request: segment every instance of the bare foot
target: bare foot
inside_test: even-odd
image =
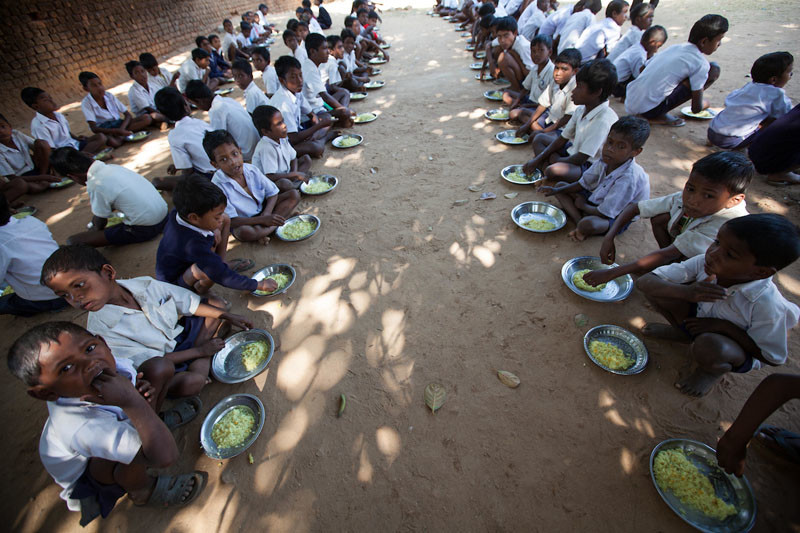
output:
[[[265,246],[269,244],[270,242],[270,237],[268,236],[264,236],[264,237],[259,238],[257,242]]]
[[[786,173],[772,174],[767,177],[767,183],[780,186],[787,185],[793,185],[800,184],[800,175],[794,172],[784,172]]]
[[[641,330],[642,334],[648,337],[675,342],[689,343],[691,340],[690,336],[684,332],[668,324],[652,323],[647,323]]]
[[[342,134],[342,130],[332,130],[330,131],[329,131],[325,139],[326,143],[331,141]]]
[[[580,242],[585,240],[586,236],[581,233],[576,229],[571,231],[568,235],[571,240],[575,242]]]
[[[685,125],[685,120],[681,118],[673,116],[669,114],[666,114],[661,117],[653,119],[648,119],[651,124],[668,126],[671,127],[680,127]]]
[[[685,394],[692,396],[699,397],[706,395],[721,376],[706,373],[697,369],[686,378],[679,379],[675,384],[676,388]]]

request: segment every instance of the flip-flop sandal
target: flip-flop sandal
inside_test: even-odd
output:
[[[202,407],[202,402],[198,396],[193,396],[180,402],[170,409],[158,414],[164,422],[168,429],[173,430],[188,423],[197,417]]]
[[[759,427],[754,440],[780,457],[795,464],[800,464],[800,453],[797,447],[789,444],[788,440],[795,440],[800,441],[800,435],[785,429],[766,424]],[[766,444],[766,440],[770,440],[778,446],[781,450],[782,454],[777,452],[773,447]],[[764,433],[764,430],[772,431],[772,434]]]
[[[184,506],[192,502],[203,490],[207,482],[208,476],[207,472],[197,471],[187,474],[183,474],[175,476],[164,475],[158,476],[155,486],[147,503],[148,506],[170,507],[171,506]],[[194,486],[188,496],[184,500],[182,497],[187,484],[194,479]]]
[[[669,127],[682,127],[686,125],[686,121],[683,119],[675,116],[675,120],[656,123],[656,125],[661,125]]]
[[[238,258],[230,260],[230,268],[238,273],[251,269],[256,263],[251,259]]]

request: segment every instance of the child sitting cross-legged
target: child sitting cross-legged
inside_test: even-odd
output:
[[[203,146],[212,162],[218,169],[211,181],[224,192],[227,199],[225,214],[230,220],[231,234],[241,241],[256,241],[265,245],[269,243],[269,236],[290,217],[300,198],[299,192],[292,188],[281,193],[277,186],[254,165],[244,163],[239,148],[231,135],[222,129],[206,133]]]
[[[608,48],[608,53],[607,58],[613,62],[624,52],[628,49],[638,44],[641,40],[643,33],[652,26],[655,8],[650,3],[638,3],[630,7],[630,15],[631,25],[629,29],[616,44]]]
[[[645,67],[647,63],[665,43],[668,37],[666,30],[660,24],[649,28],[643,32],[640,42],[628,48],[613,60],[618,76],[618,82],[612,94],[625,100],[628,84],[638,77]]]
[[[50,149],[48,143],[40,139],[36,140],[13,128],[8,120],[0,114],[0,193],[13,205],[22,195],[38,193],[48,190],[50,184],[60,180],[51,174],[49,161]]]
[[[656,310],[669,322],[669,326],[662,324],[648,324],[643,330],[644,335],[689,343],[688,353],[695,367],[692,373],[678,380],[674,385],[687,395],[703,396],[727,373],[746,373],[765,364],[775,366],[785,364],[788,354],[788,333],[798,322],[800,309],[782,296],[772,279],[773,275],[795,261],[800,255],[800,228],[778,214],[759,214],[735,218],[722,225],[715,239],[706,252],[679,263],[663,266],[640,278],[636,284]]]
[[[354,77],[357,81],[362,83],[368,81],[368,77],[373,71],[372,67],[360,62],[356,56],[356,36],[351,30],[345,29],[341,32],[343,51],[341,62],[345,68],[346,72]]]
[[[328,83],[340,86],[351,92],[360,91],[364,91],[364,84],[369,81],[368,76],[360,77],[356,76],[350,71],[344,61],[345,57],[345,49],[341,37],[337,35],[330,35],[326,37],[328,42],[330,53],[328,61]]]
[[[253,110],[260,105],[269,105],[269,100],[266,95],[253,79],[252,67],[247,60],[238,59],[233,62],[232,71],[234,80],[237,86],[244,92],[245,98],[245,107],[248,113],[252,114]]]
[[[31,134],[33,138],[44,140],[51,149],[67,146],[71,146],[94,155],[106,147],[107,137],[100,133],[90,137],[73,135],[66,117],[57,111],[59,107],[48,93],[37,87],[26,87],[21,90],[21,98],[25,104],[37,112],[31,122]]]
[[[211,43],[211,37],[201,36],[196,37],[195,41],[198,48],[205,50],[209,55],[209,79],[213,78],[218,79],[220,85],[227,82],[226,79],[231,77],[230,66],[215,50]],[[213,36],[218,39],[219,36]]]
[[[601,158],[596,161],[587,169],[576,183],[559,183],[554,187],[542,187],[538,190],[548,196],[555,195],[565,212],[576,224],[576,229],[568,234],[573,240],[582,241],[588,236],[606,234],[617,216],[631,203],[648,199],[650,191],[649,178],[646,172],[636,163],[635,158],[641,152],[650,132],[650,127],[646,120],[631,116],[624,116],[612,125],[602,151]]]
[[[529,73],[535,66],[531,56],[531,42],[523,36],[518,34],[516,20],[512,17],[503,17],[497,20],[496,29],[496,37],[487,47],[486,61],[484,65],[488,65],[489,73],[496,78],[503,76],[510,82],[511,90],[519,92],[523,89],[522,85]],[[484,74],[483,68],[480,73]]]
[[[327,40],[320,34],[312,33],[306,37],[305,45],[308,57],[301,62],[301,67],[303,82],[303,96],[312,108],[312,112],[318,116],[330,114],[336,120],[338,125],[342,127],[352,127],[354,112],[348,108],[350,101],[350,95],[347,90],[331,85],[327,85],[322,77],[321,69],[327,70],[327,64],[329,56],[329,50]]]
[[[139,61],[147,72],[148,85],[153,87],[153,91],[156,92],[161,89],[170,86],[175,87],[180,74],[179,70],[172,74],[166,69],[159,66],[158,62],[155,57],[150,53],[145,52],[139,55]]]
[[[599,57],[607,57],[608,53],[618,42],[621,36],[621,27],[627,19],[629,3],[624,0],[613,0],[607,4],[605,19],[599,22],[595,22],[585,29],[574,46],[581,52],[583,61],[587,62]]]
[[[205,48],[211,55],[210,68],[212,72],[215,72],[215,68],[222,73],[223,77],[228,78],[232,77],[230,70],[231,65],[225,58],[225,54],[222,48],[222,42],[219,36],[215,34],[211,34],[207,37],[211,49]]]
[[[279,89],[280,83],[274,66],[270,64],[270,53],[268,47],[258,47],[253,50],[252,55],[253,66],[262,73],[262,80],[265,88],[266,96],[271,97]]]
[[[203,491],[208,475],[200,471],[176,476],[164,475],[153,476],[148,470],[168,468],[179,459],[179,449],[169,429],[157,414],[164,400],[167,384],[173,373],[172,364],[158,357],[137,372],[129,361],[115,357],[103,339],[70,322],[47,322],[28,330],[15,341],[8,353],[8,369],[26,385],[28,394],[35,399],[46,401],[49,414],[39,441],[39,454],[44,467],[62,490],[60,494],[70,510],[81,513],[80,524],[84,527],[98,516],[107,517],[121,497],[127,494],[135,505],[178,506],[190,503]]]
[[[278,186],[279,190],[284,191],[299,188],[302,183],[308,180],[311,161],[310,156],[306,155],[298,157],[296,152],[292,147],[288,139],[287,127],[282,115],[277,108],[270,106],[261,106],[253,113],[253,121],[262,137],[256,148],[253,163],[256,167]]]
[[[127,72],[133,81],[128,93],[128,98],[132,113],[136,116],[149,115],[153,126],[160,126],[162,130],[166,129],[168,120],[167,118],[156,110],[154,101],[154,97],[156,93],[161,87],[154,84],[149,81],[149,75],[141,63],[137,61],[130,61],[125,64]]]
[[[135,132],[145,129],[153,124],[153,118],[146,114],[132,117],[125,106],[113,95],[107,92],[99,76],[92,72],[84,71],[79,74],[78,78],[84,90],[88,93],[81,102],[81,109],[92,132],[105,134],[107,138],[107,145],[114,147],[121,146],[128,136]]]
[[[193,80],[200,80],[207,84],[213,91],[220,85],[220,78],[214,78],[210,77],[210,66],[211,54],[202,48],[196,48],[191,51],[191,56],[184,61],[179,70],[179,76],[177,80],[177,88],[183,93],[185,93],[186,87],[189,82]]]
[[[206,294],[215,283],[232,289],[251,292],[257,290],[272,292],[277,288],[277,283],[270,279],[259,281],[237,273],[252,266],[253,260],[234,260],[229,263],[225,261],[230,230],[230,219],[225,213],[228,201],[223,190],[203,176],[192,174],[179,180],[173,192],[174,210],[170,212],[163,237],[159,244],[156,257],[156,279],[188,288],[200,294]]]
[[[522,91],[505,90],[503,96],[503,100],[510,108],[509,116],[511,120],[526,122],[538,106],[538,101],[541,95],[553,81],[554,64],[549,60],[552,53],[552,40],[548,35],[534,37],[530,44],[530,52],[534,66],[522,83]]]

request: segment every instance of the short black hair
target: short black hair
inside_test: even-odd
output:
[[[553,63],[563,63],[567,64],[571,66],[574,71],[580,68],[582,61],[582,54],[578,49],[574,48],[567,48],[557,55]]]
[[[62,245],[47,258],[43,264],[40,276],[40,283],[46,286],[54,276],[60,273],[70,271],[85,271],[97,273],[101,272],[104,265],[111,264],[109,260],[98,250],[94,247],[83,244],[76,244],[72,245]]]
[[[55,322],[48,322],[35,326],[24,333],[16,340],[9,350],[7,358],[8,367],[11,373],[30,387],[38,386],[40,373],[39,357],[42,346],[57,343],[59,336],[63,333],[74,335],[92,335],[88,330],[74,323],[65,321],[57,321]]]
[[[490,29],[497,19],[493,14],[488,14],[480,19],[479,26],[484,29]]]
[[[261,10],[263,8],[268,9],[268,7],[267,5],[262,3],[263,4],[259,4],[258,9]]]
[[[800,255],[800,228],[783,216],[776,214],[750,214],[728,220],[723,226],[730,231],[739,239],[746,243],[750,252],[755,258],[755,266],[772,267],[779,271],[797,260]]]
[[[185,93],[186,97],[191,100],[211,99],[214,95],[208,87],[202,80],[196,79],[188,82],[186,86]]]
[[[478,14],[480,18],[482,18],[487,15],[493,15],[495,12],[495,7],[492,3],[488,2],[481,5],[481,6],[478,10]]]
[[[300,22],[296,19],[293,18],[288,20],[286,26],[287,30],[289,30],[294,31],[299,23]]]
[[[82,87],[86,88],[90,80],[95,79],[99,79],[99,76],[93,72],[89,71],[83,71],[78,74],[78,79],[82,86]]]
[[[754,62],[750,72],[751,78],[753,82],[762,83],[769,83],[770,77],[779,77],[792,65],[794,60],[792,54],[786,51],[769,53],[761,56]]]
[[[307,30],[309,27],[307,22],[300,20],[302,21],[298,21],[296,28],[300,28],[301,26],[306,27]]]
[[[585,0],[583,4],[585,9],[589,9],[592,13],[596,14],[602,9],[602,4],[601,0]]]
[[[216,34],[209,34],[208,37],[209,42],[213,41],[216,37],[218,40],[219,36]]]
[[[636,20],[634,19],[644,16],[652,10],[653,10],[652,6],[649,3],[643,2],[635,5],[631,8],[629,15],[632,23]]]
[[[703,38],[713,39],[719,35],[727,32],[729,28],[728,20],[724,16],[713,14],[708,14],[699,19],[692,27],[688,38],[688,42],[698,45]]]
[[[297,38],[297,34],[292,30],[288,29],[283,32],[282,37],[284,44],[291,37]]]
[[[240,28],[243,32],[249,30],[253,29],[252,28],[251,24],[250,24],[244,20],[240,22]]]
[[[192,59],[196,61],[200,59],[209,58],[210,54],[205,50],[201,48],[196,48],[192,50],[191,55]]]
[[[376,11],[372,10],[370,10],[368,14],[368,19],[376,19],[382,22],[382,20],[378,13]]]
[[[663,42],[667,42],[668,36],[666,29],[660,25],[654,25],[649,28],[643,32],[641,40],[642,43],[645,43],[649,41],[654,38],[663,38]]]
[[[350,29],[344,28],[341,32],[340,36],[343,41],[348,38],[355,40],[356,38],[355,34]]]
[[[497,25],[496,31],[506,31],[517,32],[518,28],[516,20],[512,17],[506,16],[508,17],[502,17],[498,20]]]
[[[267,47],[262,46],[256,48],[252,50],[251,55],[258,55],[263,58],[268,65],[270,62],[270,53]]]
[[[203,40],[210,40],[211,39],[205,36],[201,35],[196,37],[195,41],[196,45],[197,48],[201,48]]]
[[[146,69],[158,66],[158,62],[153,54],[145,52],[139,55],[139,61],[142,65]]]
[[[132,60],[125,63],[125,67],[128,73],[131,78],[133,77],[133,70],[138,66],[142,66],[140,62],[135,60]]]
[[[190,214],[202,215],[221,205],[227,205],[227,199],[223,191],[206,177],[196,173],[192,173],[179,180],[176,184],[173,193],[173,203],[178,213],[183,219],[187,219]]]
[[[611,61],[603,58],[590,61],[580,68],[576,76],[576,82],[582,82],[586,84],[591,92],[600,91],[600,95],[601,101],[605,101],[611,93],[616,84],[618,79],[616,69]]]
[[[344,20],[344,24],[345,28],[349,29],[353,24],[353,23],[357,21],[357,18],[351,15],[347,15]]]
[[[606,6],[605,16],[610,17],[615,14],[622,12],[624,8],[630,4],[624,0],[613,0]]]
[[[306,37],[305,42],[305,48],[308,53],[321,47],[326,41],[324,36],[318,33],[311,33]]]
[[[41,94],[45,93],[45,91],[39,88],[35,87],[26,87],[21,90],[20,96],[24,103],[30,107],[34,105]]]
[[[325,36],[328,43],[328,44],[331,49],[336,46],[336,44],[342,41],[342,39],[339,35],[333,34],[331,35]]]
[[[692,171],[701,175],[710,182],[724,185],[732,195],[744,193],[749,185],[755,172],[753,164],[744,154],[734,151],[721,151],[707,155],[694,163]]]
[[[277,108],[270,105],[260,105],[253,110],[252,117],[253,123],[257,130],[259,135],[263,135],[261,131],[265,130],[269,131],[271,128],[271,122],[274,115],[279,111]]]
[[[302,70],[302,66],[299,61],[294,56],[285,55],[278,58],[275,63],[275,67],[278,78],[285,80],[289,70],[293,68],[297,69]]]
[[[186,103],[179,90],[173,87],[164,87],[157,92],[154,97],[154,102],[158,111],[167,117],[171,121],[178,121],[189,114],[186,108]]]
[[[302,2],[301,3],[304,8],[309,8],[311,7],[311,3],[310,0],[302,0]]]
[[[6,225],[10,220],[11,216],[10,207],[6,198],[4,194],[0,194],[0,226]]]
[[[228,23],[232,24],[232,20],[228,18],[224,18],[226,19],[223,19],[223,26],[227,23]]]
[[[365,14],[367,15],[369,14],[369,10],[365,8],[361,7],[356,12],[356,16],[359,17],[360,17],[361,14]]]
[[[650,129],[649,122],[642,118],[631,115],[627,115],[620,118],[611,126],[610,130],[623,136],[629,141],[634,149],[642,148],[649,137],[650,133]]]
[[[203,148],[210,161],[215,161],[214,150],[224,144],[232,144],[238,147],[238,144],[233,136],[227,131],[223,129],[217,129],[219,130],[207,131],[205,134],[202,143]]]
[[[252,78],[252,67],[248,61],[244,59],[238,59],[232,62],[231,70],[237,70],[243,72]]]
[[[553,45],[552,37],[546,34],[539,34],[534,37],[530,42],[532,47],[537,44],[543,44],[547,49],[552,51]]]
[[[95,160],[84,152],[81,152],[71,146],[65,146],[53,150],[50,155],[50,163],[54,170],[64,177],[70,174],[81,174],[86,173]]]

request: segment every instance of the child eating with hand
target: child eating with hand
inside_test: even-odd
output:
[[[256,148],[253,163],[256,167],[278,186],[279,190],[286,191],[299,188],[302,183],[308,181],[311,162],[310,156],[304,155],[298,158],[288,139],[287,127],[282,115],[277,108],[270,106],[261,106],[253,113],[253,121],[262,137]]]
[[[113,95],[107,92],[99,76],[92,72],[84,71],[79,74],[78,78],[84,90],[88,93],[81,101],[81,109],[92,132],[105,134],[108,146],[117,147],[121,146],[128,136],[134,132],[143,130],[153,124],[153,118],[149,115],[145,114],[132,117],[125,106]]]

